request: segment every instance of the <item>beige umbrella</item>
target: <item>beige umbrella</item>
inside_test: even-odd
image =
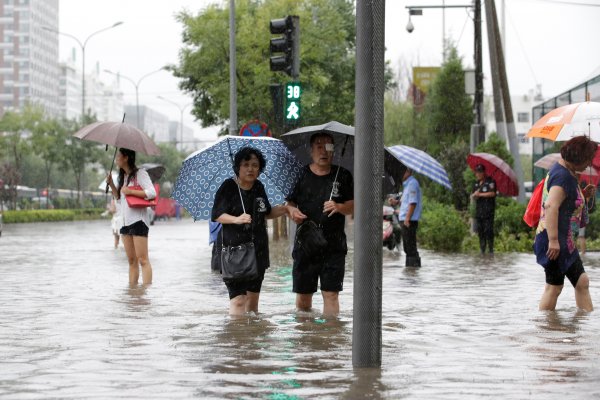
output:
[[[562,159],[561,154],[559,153],[550,153],[537,160],[534,164],[534,166],[548,170],[552,168],[555,163]],[[586,176],[598,176],[598,173],[595,168],[590,167],[581,173],[581,175]]]
[[[92,141],[121,148],[125,148],[150,155],[160,155],[160,150],[148,135],[139,129],[124,122],[96,122],[82,128],[72,136],[85,140]]]

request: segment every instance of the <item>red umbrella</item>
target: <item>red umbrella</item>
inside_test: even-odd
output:
[[[491,177],[495,180],[498,191],[502,194],[508,196],[518,196],[518,189],[517,178],[511,167],[504,161],[495,155],[487,153],[472,153],[467,158],[467,163],[473,171],[478,164],[482,164],[485,168],[486,175]]]

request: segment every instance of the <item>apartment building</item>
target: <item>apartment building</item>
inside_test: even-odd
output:
[[[53,30],[58,30],[58,0],[46,0],[42,1],[26,0],[0,0],[0,115],[10,109],[19,110],[27,104],[37,104],[42,106],[50,116],[60,116],[59,80],[60,70],[58,61],[59,47],[57,34],[50,34],[46,28]]]

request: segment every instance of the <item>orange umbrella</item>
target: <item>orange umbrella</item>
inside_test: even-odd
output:
[[[575,136],[588,135],[591,140],[600,141],[600,102],[588,102],[575,103],[560,107],[551,111],[538,120],[529,131],[527,137],[537,137],[557,141],[566,141]]]

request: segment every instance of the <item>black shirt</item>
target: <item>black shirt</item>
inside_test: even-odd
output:
[[[301,177],[288,197],[287,200],[296,204],[301,212],[307,215],[308,219],[322,225],[324,233],[332,251],[346,251],[346,237],[344,232],[345,220],[345,216],[340,213],[336,213],[329,217],[323,213],[323,206],[324,202],[329,200],[333,188],[333,194],[331,199],[337,203],[342,203],[354,199],[353,194],[353,178],[351,173],[343,167],[340,167],[336,182],[335,178],[339,166],[332,165],[329,174],[321,176],[314,174],[308,165],[301,170]]]
[[[476,197],[476,212],[475,214],[476,218],[493,218],[495,211],[495,197]],[[473,193],[478,191],[482,193],[496,192],[496,184],[494,180],[490,176],[486,176],[483,182],[477,181],[474,184],[473,189]]]
[[[252,218],[252,224],[222,224],[223,246],[233,246],[252,241],[252,235],[254,235],[254,243],[259,267],[265,269],[269,267],[269,256],[268,239],[265,216],[271,212],[271,207],[263,185],[258,179],[250,190],[241,189],[241,193],[246,211]],[[237,184],[234,179],[230,178],[225,180],[216,193],[211,217],[214,222],[223,214],[228,214],[234,216],[238,216],[243,214],[243,209]]]

